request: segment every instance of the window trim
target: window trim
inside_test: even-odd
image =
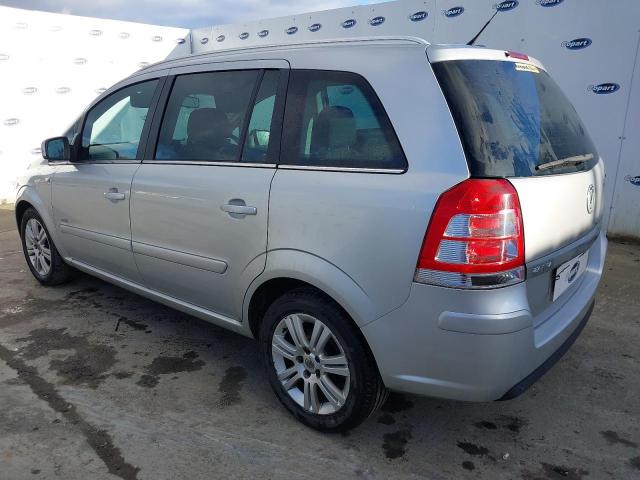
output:
[[[303,71],[337,73],[351,74],[360,79],[370,90],[370,92],[377,101],[388,122],[399,149],[405,161],[405,165],[404,169],[384,168],[350,167],[328,166],[300,165],[281,163],[282,149],[281,147],[277,168],[284,170],[328,171],[349,173],[386,174],[400,175],[406,173],[409,169],[409,161],[391,120],[382,101],[373,87],[367,79],[361,74],[356,72],[344,70],[310,69],[307,68],[303,69],[290,69],[287,81],[287,95],[286,99],[288,101],[290,76],[294,71]],[[282,135],[283,137],[287,119],[285,110],[282,120]]]
[[[73,164],[138,164],[142,162],[147,146],[152,119],[154,118],[161,92],[166,82],[167,76],[161,75],[157,77],[147,78],[134,82],[126,84],[97,101],[88,109],[82,115],[82,124],[81,128],[76,135],[77,141],[72,145],[75,161],[66,163]],[[88,116],[95,108],[116,94],[127,88],[151,81],[157,81],[140,137],[135,159],[115,159],[109,160],[81,159],[80,154],[82,150],[82,141]]]
[[[407,173],[408,167],[404,169],[381,168],[351,167],[342,167],[320,166],[293,165],[287,164],[279,164],[276,168],[284,170],[300,170],[323,171],[354,173],[364,173],[387,174],[392,174],[397,175]]]

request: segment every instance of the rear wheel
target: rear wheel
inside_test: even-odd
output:
[[[287,293],[275,301],[268,309],[261,325],[260,336],[262,355],[272,387],[280,400],[300,421],[313,428],[323,431],[343,431],[358,425],[378,408],[386,397],[386,392],[374,361],[360,333],[351,320],[337,304],[313,288],[304,287]]]
[[[29,207],[22,216],[20,232],[21,236],[23,250],[27,263],[32,274],[41,284],[51,286],[59,284],[68,280],[71,275],[71,271],[70,267],[66,265],[57,250],[46,228],[42,219],[35,209]]]

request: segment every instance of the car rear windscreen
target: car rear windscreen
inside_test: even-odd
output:
[[[433,68],[450,108],[464,148],[471,174],[475,177],[521,177],[569,173],[588,170],[598,162],[598,154],[584,126],[573,107],[557,85],[545,71],[527,63],[515,63],[508,61],[476,60],[456,60],[434,63]]]

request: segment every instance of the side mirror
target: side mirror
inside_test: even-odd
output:
[[[43,158],[49,161],[71,161],[71,149],[67,137],[56,137],[45,140],[42,144],[41,152],[42,151]]]

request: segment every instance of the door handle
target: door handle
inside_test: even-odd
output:
[[[240,216],[247,215],[257,215],[257,208],[253,206],[244,205],[244,201],[235,201],[238,203],[228,203],[221,206],[221,209],[226,212],[235,217],[236,215]]]
[[[113,188],[108,191],[104,193],[104,197],[109,200],[116,201],[120,201],[125,199],[125,193],[121,193],[116,190],[118,189]]]

